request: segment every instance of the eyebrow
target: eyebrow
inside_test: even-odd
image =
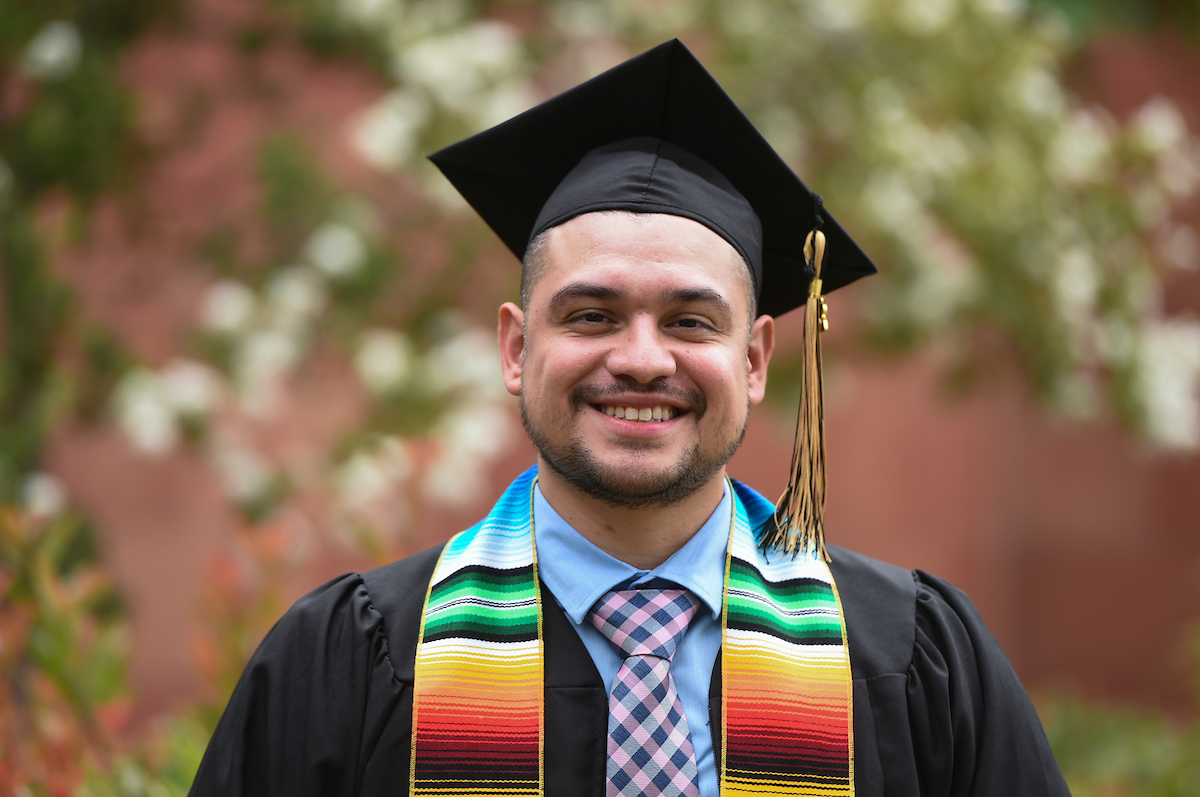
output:
[[[569,284],[557,291],[549,301],[548,310],[553,313],[571,300],[579,298],[589,298],[607,302],[618,301],[622,296],[621,292],[610,286],[578,282]]]
[[[623,296],[622,292],[610,286],[601,284],[577,282],[565,286],[556,292],[549,301],[548,310],[553,313],[563,305],[574,299],[587,298],[608,302],[619,301]],[[730,304],[720,292],[707,288],[680,288],[668,292],[663,298],[666,304],[691,304],[700,303],[714,305],[728,316],[732,317],[733,312]]]

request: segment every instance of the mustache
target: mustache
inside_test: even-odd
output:
[[[631,380],[601,385],[582,385],[574,389],[571,398],[576,409],[586,404],[606,403],[603,400],[609,397],[634,393],[651,394],[669,399],[674,403],[693,412],[698,416],[702,416],[706,409],[707,403],[703,392],[697,389],[685,389],[664,380],[657,380],[644,384]]]

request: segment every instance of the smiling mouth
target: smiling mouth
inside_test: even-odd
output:
[[[662,405],[646,408],[640,408],[598,404],[593,406],[598,410],[610,416],[625,420],[646,423],[658,423],[670,420],[682,412],[674,407]]]

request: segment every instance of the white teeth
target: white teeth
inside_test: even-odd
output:
[[[672,407],[657,406],[652,408],[639,408],[604,405],[603,410],[607,415],[626,420],[642,422],[660,422],[670,420],[677,414]]]

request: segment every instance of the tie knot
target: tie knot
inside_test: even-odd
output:
[[[624,657],[648,655],[670,660],[697,609],[697,601],[691,593],[683,589],[632,589],[609,592],[602,597],[590,614],[593,625],[604,634]]]

